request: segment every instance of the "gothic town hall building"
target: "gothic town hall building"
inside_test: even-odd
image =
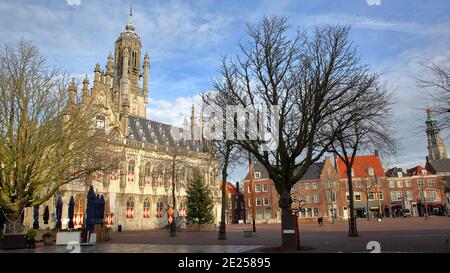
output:
[[[73,182],[63,186],[51,200],[40,206],[40,227],[54,227],[54,221],[50,220],[48,225],[44,225],[42,219],[44,207],[48,205],[51,213],[55,211],[56,198],[61,196],[63,201],[63,228],[67,227],[68,219],[68,204],[72,195],[75,199],[75,228],[81,227],[86,210],[86,200],[88,185],[92,184],[97,194],[103,195],[106,201],[105,218],[106,225],[116,230],[120,224],[124,230],[138,230],[160,228],[168,224],[168,208],[172,206],[172,196],[171,159],[170,149],[174,144],[169,125],[146,119],[146,111],[148,100],[150,60],[147,53],[142,59],[141,40],[130,20],[115,43],[114,55],[110,54],[107,59],[106,70],[102,70],[100,64],[96,65],[94,72],[94,81],[91,88],[87,76],[83,81],[80,100],[91,99],[104,106],[101,115],[96,118],[96,127],[102,129],[115,140],[111,148],[123,154],[126,161],[121,163],[121,169],[116,172],[104,175],[96,173],[86,181]],[[193,168],[199,168],[213,194],[215,223],[219,221],[221,207],[220,198],[220,190],[217,173],[217,163],[207,154],[202,141],[191,141],[182,147],[185,151],[182,161],[184,169],[176,181],[176,196],[179,220],[182,222],[187,213],[186,206],[186,184],[192,174]],[[24,224],[31,226],[33,221],[33,209],[29,207],[25,213]],[[191,118],[191,130],[195,127],[196,119],[193,112]],[[68,90],[77,93],[77,86],[73,83]]]

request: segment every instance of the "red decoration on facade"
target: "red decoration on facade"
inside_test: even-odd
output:
[[[84,214],[80,213],[75,213],[74,216],[74,228],[78,228],[82,227],[83,223],[83,218]]]
[[[126,211],[126,218],[130,219],[133,218],[134,218],[134,208],[127,208]]]
[[[128,172],[128,182],[134,182],[134,172]]]
[[[143,211],[143,218],[150,218],[150,209],[148,208],[144,208]]]
[[[181,208],[179,212],[179,216],[182,217],[186,217],[187,216],[187,212],[186,208]]]
[[[105,223],[107,226],[111,226],[114,225],[114,213],[108,212],[105,215]]]
[[[116,172],[115,171],[110,173],[109,178],[111,180],[116,180]]]
[[[145,182],[145,184],[150,184],[151,180],[152,179],[148,176],[145,176],[144,180]]]
[[[168,220],[168,224],[171,224],[173,222],[174,218],[174,211],[172,207],[169,207],[168,210],[167,214]]]
[[[162,208],[158,207],[157,210],[156,218],[162,218]]]

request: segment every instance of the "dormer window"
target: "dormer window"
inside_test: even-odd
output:
[[[398,172],[397,175],[399,178],[402,178],[402,172]]]
[[[259,172],[255,172],[254,175],[255,180],[256,179],[260,179],[261,175],[261,173]]]
[[[368,175],[370,176],[374,176],[374,169],[371,167],[369,167],[368,170]]]
[[[427,175],[427,171],[426,170],[422,170],[422,175]]]

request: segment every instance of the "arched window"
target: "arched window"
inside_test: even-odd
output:
[[[133,197],[129,197],[127,201],[126,216],[126,218],[134,218],[134,207],[135,209],[134,199]]]
[[[73,219],[74,224],[74,228],[80,228],[83,224],[83,218],[85,211],[85,204],[86,196],[83,194],[78,194],[73,198],[75,199],[74,216],[74,221]]]
[[[145,184],[150,184],[151,180],[152,173],[151,172],[151,166],[150,162],[147,162],[145,165],[144,172],[144,176]]]
[[[159,200],[158,198],[156,209],[156,218],[163,218],[163,213],[164,203],[162,198],[160,198]]]
[[[143,207],[143,218],[150,218],[150,202],[149,198],[147,198],[144,200]]]
[[[179,216],[182,217],[186,217],[187,215],[187,211],[186,200],[182,200],[180,204],[179,211]]]
[[[110,204],[110,200],[106,195],[105,200],[105,225],[110,226],[114,225],[114,214],[115,213],[111,212]]]
[[[128,164],[128,182],[134,182],[134,174],[135,166],[135,162],[134,160],[130,160]]]

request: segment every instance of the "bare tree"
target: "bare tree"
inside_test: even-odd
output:
[[[228,171],[243,162],[243,153],[239,146],[231,140],[227,140],[224,134],[226,131],[226,123],[216,122],[222,119],[220,118],[226,119],[228,105],[233,105],[232,96],[228,93],[228,90],[218,90],[214,92],[206,92],[202,94],[203,109],[212,116],[208,117],[210,123],[214,123],[222,126],[221,130],[216,132],[214,127],[206,128],[206,134],[219,134],[212,143],[212,147],[211,151],[215,158],[219,163],[219,168],[221,172],[222,185],[221,186],[222,195],[221,220],[218,237],[219,240],[226,240],[226,222],[227,196],[227,189]],[[217,115],[223,115],[220,117]]]
[[[61,186],[89,175],[96,171],[106,171],[116,166],[117,160],[112,152],[107,152],[109,145],[105,135],[95,129],[94,121],[99,108],[94,105],[76,104],[76,86],[74,81],[68,86],[67,78],[56,70],[49,68],[37,48],[24,39],[17,43],[3,45],[0,50],[0,204],[10,223],[18,224],[25,207],[38,205],[50,199]]]
[[[330,151],[330,145],[335,142],[337,134],[343,130],[351,119],[345,113],[351,105],[358,101],[366,91],[362,86],[369,85],[370,77],[365,66],[361,65],[356,53],[356,49],[348,39],[349,27],[329,26],[316,29],[311,36],[298,31],[288,38],[288,29],[285,18],[274,17],[270,18],[265,17],[260,23],[248,26],[247,31],[249,38],[248,43],[240,44],[240,53],[235,59],[227,58],[222,61],[220,68],[220,77],[215,80],[214,89],[231,94],[237,105],[250,109],[253,113],[258,112],[258,107],[262,106],[268,110],[262,112],[264,117],[252,122],[247,119],[246,123],[247,129],[253,122],[257,124],[259,129],[265,131],[271,137],[263,138],[259,135],[254,139],[246,128],[245,140],[239,139],[235,140],[240,146],[251,153],[266,169],[280,196],[279,205],[282,211],[282,230],[294,230],[293,217],[291,207],[291,188],[306,172],[310,165],[321,158],[325,152]],[[282,247],[295,248],[295,240],[290,232],[282,232]],[[343,116],[340,123],[333,127],[332,121],[338,112]],[[272,141],[277,143],[269,149],[260,149]]]
[[[446,128],[450,127],[450,118],[449,114],[450,110],[450,68],[447,64],[443,63],[441,64],[434,64],[425,67],[432,73],[433,77],[426,79],[420,79],[419,84],[423,87],[429,90],[428,96],[431,100],[433,104],[433,109],[437,117],[442,128]],[[450,62],[449,58],[446,63]]]
[[[332,127],[340,127],[340,131],[336,135],[336,141],[332,143],[331,150],[342,160],[346,167],[346,173],[350,199],[349,204],[350,213],[349,222],[349,231],[348,235],[351,237],[358,236],[354,206],[354,198],[352,176],[352,169],[357,153],[361,151],[378,149],[387,153],[395,154],[396,150],[396,144],[391,127],[392,107],[394,100],[393,96],[380,84],[379,74],[365,74],[363,84],[356,87],[349,92],[363,92],[363,95],[359,97],[357,101],[341,112],[337,112],[332,123]],[[343,119],[349,121],[343,128],[341,125]]]

